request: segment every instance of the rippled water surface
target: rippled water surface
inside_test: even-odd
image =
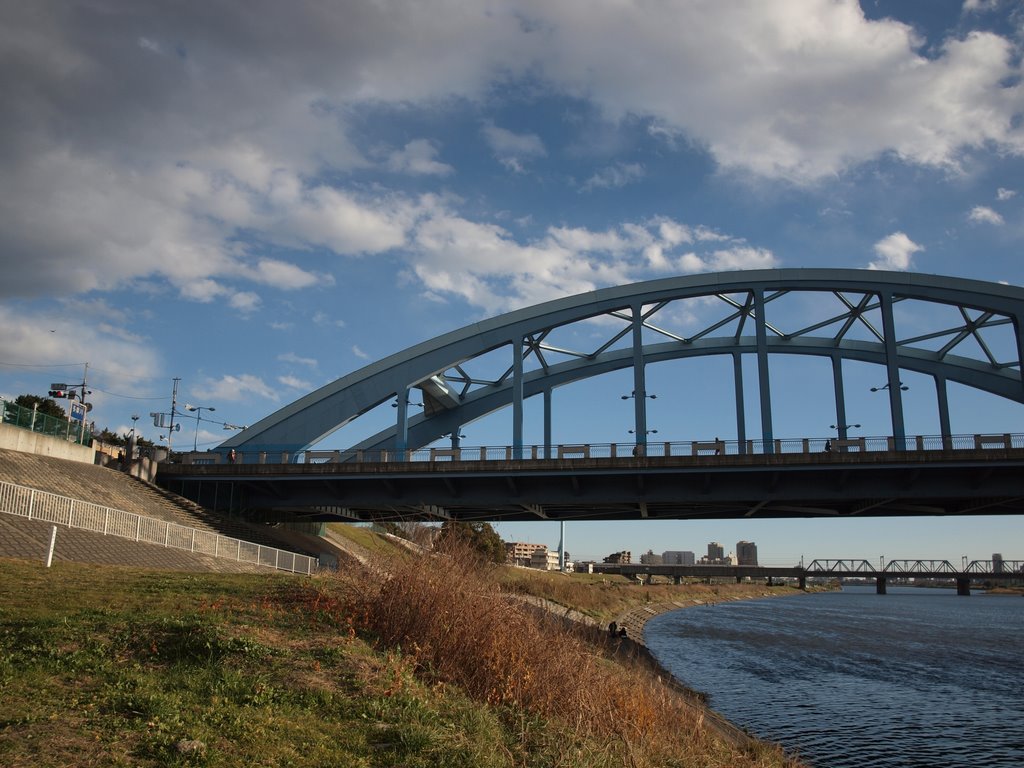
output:
[[[779,742],[817,768],[955,768],[1021,768],[1024,764],[1024,598],[1005,596],[957,596],[953,590],[889,587],[889,595],[877,596],[873,587],[848,587],[841,592],[727,603],[672,612],[652,619],[644,630],[647,644],[664,665],[689,686],[710,693],[711,707],[760,737]]]

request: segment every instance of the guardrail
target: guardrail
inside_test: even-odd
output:
[[[316,558],[237,539],[155,518],[147,517],[7,482],[0,482],[0,511],[42,521],[143,542],[272,568],[279,570],[310,575],[318,563]]]
[[[40,434],[65,440],[88,446],[93,438],[88,426],[76,420],[58,418],[40,413],[35,409],[19,406],[15,402],[0,398],[1,422]]]
[[[517,449],[511,446],[456,447],[427,447],[400,452],[392,450],[318,450],[288,451],[256,449],[235,452],[234,463],[255,464],[300,463],[359,463],[534,460],[547,459],[590,459],[594,458],[741,455],[886,452],[903,451],[946,451],[1024,448],[1024,433],[999,433],[1001,434],[919,435],[906,437],[900,446],[892,436],[844,438],[811,438],[776,439],[768,443],[761,440],[732,441],[720,440],[649,442],[643,446],[630,443],[561,444],[549,446],[527,445]],[[208,451],[178,454],[180,461],[187,464],[230,464],[227,453]]]

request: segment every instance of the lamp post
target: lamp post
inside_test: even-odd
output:
[[[136,428],[137,422],[140,417],[138,414],[134,414],[130,417],[133,423],[133,426],[131,430],[130,439],[134,439],[136,434]]]
[[[214,407],[202,406],[195,406],[186,403],[185,408],[189,411],[196,412],[196,425],[194,441],[194,452],[197,451],[197,445],[199,425],[201,418],[201,411],[206,410],[212,412],[216,410]]]
[[[876,392],[890,389],[890,383],[886,383],[886,384],[880,387],[871,387],[870,390],[872,392]],[[905,385],[901,382],[898,382],[898,386],[901,391],[905,391],[909,390],[909,386]]]

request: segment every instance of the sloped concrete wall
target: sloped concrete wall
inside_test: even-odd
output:
[[[93,464],[95,460],[94,452],[92,448],[61,439],[38,434],[30,430],[0,423],[0,448],[86,463]]]

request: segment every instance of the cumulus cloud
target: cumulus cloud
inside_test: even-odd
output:
[[[351,349],[352,353],[358,358],[366,360],[370,358],[369,354],[364,351],[357,345],[353,345]]]
[[[731,238],[704,227],[692,227],[665,217],[622,224],[602,231],[578,227],[550,227],[539,238],[520,240],[498,225],[472,222],[439,205],[420,221],[411,238],[417,256],[411,269],[432,298],[457,297],[491,314],[599,288],[659,276],[669,273],[778,267],[779,261],[769,250],[753,247],[739,238]]]
[[[302,357],[292,352],[279,354],[276,358],[280,361],[311,367],[315,367],[318,365],[318,361],[313,358]]]
[[[275,402],[279,400],[278,393],[264,382],[260,377],[251,374],[229,375],[223,375],[220,379],[209,379],[191,388],[191,394],[198,399],[229,401],[241,401],[254,396]]]
[[[991,208],[979,205],[974,207],[968,214],[968,218],[971,222],[978,223],[984,223],[996,225],[1000,225],[1004,224],[1004,219],[1000,214]]]
[[[516,172],[524,172],[526,163],[533,160],[546,156],[547,152],[541,139],[536,134],[518,134],[490,123],[485,123],[482,132],[486,142],[493,152],[497,160],[510,170]]]
[[[181,6],[138,0],[129,14],[109,0],[85,4],[9,4],[0,81],[0,169],[4,179],[0,297],[65,296],[134,285],[168,287],[187,300],[254,309],[259,302],[253,286],[292,291],[332,285],[330,274],[300,262],[307,253],[355,257],[400,253],[433,297],[462,296],[476,305],[502,307],[688,265],[691,270],[770,265],[773,255],[709,230],[677,223],[621,223],[602,233],[568,225],[522,243],[501,227],[426,199],[352,181],[352,174],[377,166],[359,150],[351,120],[363,110],[487,103],[509,85],[529,84],[532,95],[577,98],[609,120],[641,118],[665,141],[703,148],[723,170],[810,185],[881,157],[956,171],[965,152],[984,147],[1017,156],[1024,154],[1021,64],[1012,40],[990,31],[972,31],[928,47],[910,26],[891,18],[867,19],[857,0],[702,0],[664,5],[656,14],[637,2],[578,4],[525,0],[489,5],[467,0],[355,3],[334,7],[307,0],[286,4],[255,0],[242,13],[234,3]],[[550,152],[539,134],[484,119],[480,131],[490,151],[506,168],[521,173]],[[394,172],[433,178],[452,175],[435,142],[417,137],[379,160]],[[641,179],[644,166],[620,161],[596,172],[583,183],[589,191],[620,186]],[[890,242],[877,252],[879,267],[906,268],[914,251]],[[964,10],[982,11],[992,4],[971,0]]]
[[[617,164],[601,169],[583,183],[581,187],[582,191],[591,191],[595,189],[605,189],[621,187],[642,179],[646,173],[642,164],[636,163],[615,163]]]
[[[875,243],[874,250],[878,259],[869,263],[868,268],[874,270],[892,270],[905,271],[911,268],[911,261],[914,254],[924,250],[924,247],[914,242],[904,233],[898,231]]]
[[[308,382],[297,377],[289,375],[278,376],[278,382],[282,385],[287,388],[304,391],[312,389],[312,385]]]
[[[1016,190],[1009,189],[1000,187],[997,191],[997,200],[1002,201],[1006,201],[1012,198],[1017,194]]]
[[[425,139],[417,139],[407,143],[403,149],[394,151],[389,154],[386,161],[386,166],[389,170],[400,173],[407,173],[417,175],[448,175],[454,171],[453,167],[437,160],[439,149],[435,144]]]

